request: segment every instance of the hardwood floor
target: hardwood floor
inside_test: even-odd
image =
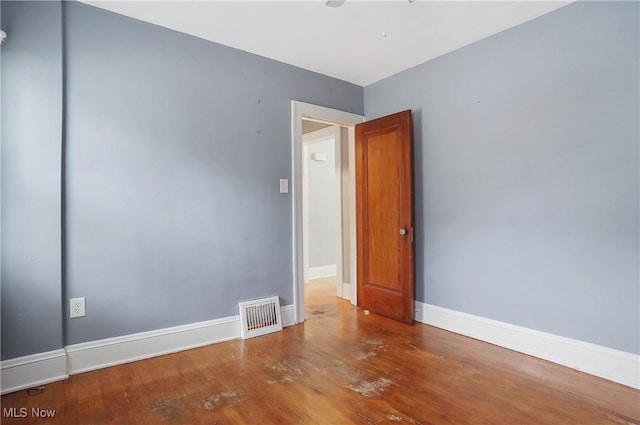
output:
[[[306,285],[306,322],[277,333],[243,341],[237,340],[74,376],[66,381],[48,385],[43,393],[30,396],[23,391],[2,396],[2,410],[27,408],[27,418],[2,418],[2,424],[292,424],[533,424],[569,425],[584,424],[640,424],[640,392],[635,390],[544,361],[421,324],[410,326],[364,312],[335,297],[335,283],[327,280]],[[32,408],[55,411],[55,417],[47,419],[32,416]]]

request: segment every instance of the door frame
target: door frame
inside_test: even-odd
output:
[[[349,127],[349,179],[353,194],[355,191],[355,125],[364,121],[364,116],[308,103],[291,100],[291,144],[292,166],[292,263],[295,323],[304,323],[304,270],[302,202],[302,118]],[[350,242],[351,299],[353,306],[357,303],[357,293],[356,274],[357,270],[356,255],[356,233],[355,196],[351,196],[349,202],[349,212],[351,221]]]

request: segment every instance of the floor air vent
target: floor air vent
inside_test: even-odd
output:
[[[243,302],[239,303],[241,330],[242,338],[245,339],[265,334],[282,330],[282,325],[279,299],[278,295],[273,297]]]

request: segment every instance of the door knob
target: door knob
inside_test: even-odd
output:
[[[405,235],[407,234],[407,230],[405,228],[401,228],[399,231],[400,235],[404,236]]]

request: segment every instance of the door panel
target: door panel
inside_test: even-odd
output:
[[[412,190],[411,110],[356,125],[356,186],[358,303],[360,307],[385,316],[408,323],[413,323],[413,287]]]
[[[389,231],[389,223],[399,223],[398,209],[391,207],[399,204],[399,197],[398,188],[400,184],[399,177],[395,164],[390,164],[386,147],[395,142],[393,134],[387,133],[372,134],[366,138],[366,145],[365,150],[367,158],[363,165],[367,183],[366,194],[363,199],[365,209],[368,213],[368,217],[364,222],[364,234],[370,236],[364,239],[365,251],[369,253],[368,259],[376,259],[367,263],[366,274],[368,283],[398,289],[400,276],[396,273],[399,259],[399,241],[395,232]],[[388,205],[390,208],[379,207]]]

